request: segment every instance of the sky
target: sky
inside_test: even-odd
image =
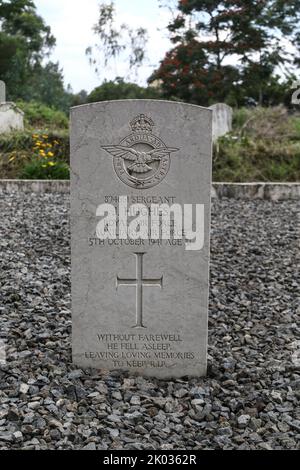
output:
[[[117,76],[126,76],[128,72],[128,65],[125,56],[101,70],[98,76],[90,65],[85,54],[86,48],[95,45],[97,38],[91,29],[97,20],[100,0],[35,0],[38,14],[42,16],[47,24],[51,27],[52,32],[56,39],[56,46],[51,56],[51,61],[58,62],[63,69],[66,86],[70,84],[75,93],[83,89],[89,92],[105,80],[113,79]],[[147,79],[163,57],[166,51],[171,47],[165,28],[169,21],[170,15],[168,11],[160,8],[158,0],[115,0],[117,15],[116,19],[118,24],[126,23],[134,28],[143,27],[147,29],[149,34],[148,51],[148,61],[140,68],[138,78],[134,80],[141,85],[145,85]]]

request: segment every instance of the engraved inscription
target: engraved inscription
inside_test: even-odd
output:
[[[179,362],[183,362],[187,364],[192,360],[196,360],[197,354],[194,350],[185,349],[185,344],[184,339],[181,334],[176,333],[172,333],[151,334],[139,332],[135,333],[124,333],[119,334],[109,333],[101,333],[97,334],[97,340],[100,347],[96,350],[84,352],[85,357],[90,360],[95,361],[100,360],[105,362],[107,367],[134,369],[147,367],[151,369],[158,369],[166,367],[172,369]]]
[[[143,324],[143,287],[158,287],[163,288],[163,276],[159,279],[145,279],[143,275],[143,258],[146,253],[133,253],[136,257],[136,279],[122,279],[117,276],[117,290],[119,286],[134,286],[136,289],[136,324],[131,328],[146,328]]]

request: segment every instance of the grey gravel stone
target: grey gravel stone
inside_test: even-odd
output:
[[[96,445],[93,441],[92,443],[90,443],[83,447],[83,450],[87,450],[91,451],[92,450],[96,450],[97,448],[96,449]]]
[[[21,384],[20,387],[20,393],[27,394],[28,391],[30,387],[28,386],[30,385],[25,384]]]
[[[135,396],[132,397],[130,401],[131,405],[140,405],[141,403],[140,397],[135,395]]]
[[[14,433],[13,432],[13,436],[15,440],[15,441],[20,442],[24,441],[23,440],[23,436],[22,432],[18,431]]]
[[[99,449],[145,450],[202,449],[299,449],[299,389],[300,381],[299,368],[292,361],[295,340],[299,337],[300,295],[297,259],[299,253],[298,202],[284,202],[222,200],[213,202],[212,224],[209,329],[209,368],[207,378],[167,381],[135,377],[106,371],[80,370],[71,365],[71,352],[69,200],[66,194],[4,194],[0,196],[1,225],[0,230],[0,304],[1,324],[0,339],[5,340],[7,365],[0,365],[0,449],[46,450]]]
[[[249,415],[242,415],[238,417],[237,421],[240,428],[243,428],[247,426],[251,418]]]

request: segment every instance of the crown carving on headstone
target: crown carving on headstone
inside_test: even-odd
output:
[[[140,114],[133,119],[130,124],[131,128],[132,128],[133,132],[141,132],[139,131],[151,133],[154,126],[154,123],[151,118],[148,117],[143,114]]]

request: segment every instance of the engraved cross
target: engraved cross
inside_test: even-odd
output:
[[[136,260],[136,279],[122,279],[117,276],[117,290],[119,286],[134,286],[136,289],[136,325],[132,328],[146,328],[143,324],[143,287],[158,287],[163,288],[163,276],[158,279],[145,279],[143,275],[143,258],[146,253],[134,253]]]

